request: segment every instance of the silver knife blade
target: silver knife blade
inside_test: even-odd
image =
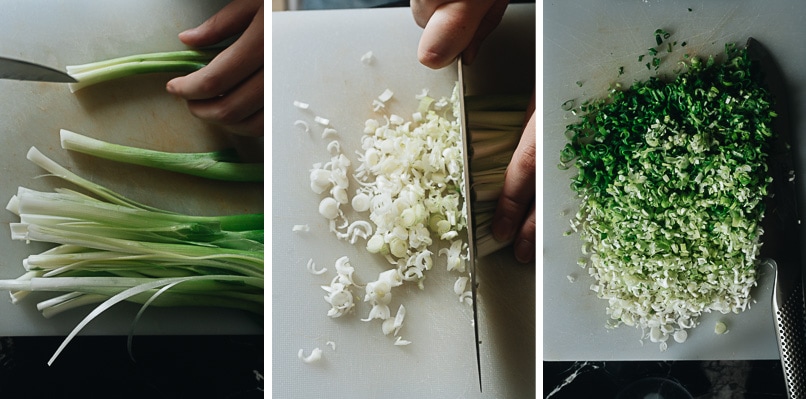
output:
[[[477,301],[476,259],[475,226],[473,217],[472,206],[473,201],[472,194],[472,180],[470,170],[470,163],[472,147],[470,137],[470,133],[467,128],[467,115],[465,104],[463,64],[460,56],[457,63],[458,69],[458,79],[459,101],[461,110],[460,115],[460,127],[462,136],[463,148],[463,158],[464,194],[467,225],[468,263],[470,272],[471,286],[471,291],[476,358],[480,392],[482,391],[482,380],[480,356],[480,349],[478,312]]]
[[[791,149],[797,147],[791,125],[788,93],[784,75],[769,51],[757,40],[749,38],[747,42],[748,56],[753,62],[757,62],[764,79],[764,83],[774,101],[773,108],[777,115],[771,125],[774,136],[771,142],[768,157],[768,170],[773,179],[771,189],[772,197],[768,199],[766,214],[762,223],[764,230],[762,253],[771,257],[767,262],[775,266],[775,282],[773,290],[773,315],[788,397],[793,398],[806,397],[806,388],[803,383],[806,379],[806,301],[804,301],[801,244],[801,231],[797,195],[797,180],[794,174],[796,168]]]
[[[45,66],[25,61],[4,57],[0,57],[0,79],[6,79],[64,83],[76,83],[75,79],[65,72]]]

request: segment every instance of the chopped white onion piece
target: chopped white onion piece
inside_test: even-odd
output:
[[[311,190],[318,194],[323,193],[331,184],[331,178],[332,172],[321,168],[315,168],[311,170],[309,177]]]
[[[382,252],[386,246],[386,244],[382,236],[378,234],[374,235],[368,240],[366,248],[368,252],[373,253],[373,254]],[[388,247],[387,250],[388,252]]]
[[[406,311],[405,307],[401,304],[395,317],[396,318],[388,318],[382,322],[382,331],[386,336],[393,332],[393,335],[397,336],[405,317]]]
[[[378,100],[379,100],[384,103],[388,102],[393,96],[393,92],[387,88],[388,89],[385,89],[383,93],[382,93],[378,96]]]
[[[296,108],[303,109],[307,109],[309,108],[309,104],[295,100],[294,99],[293,104]]]
[[[338,275],[338,281],[344,284],[354,284],[352,279],[352,275],[355,269],[350,263],[349,259],[346,255],[336,260],[335,265],[336,270]]]
[[[330,123],[329,119],[318,116],[315,116],[314,119],[315,122],[323,126],[328,126]]]
[[[727,327],[725,323],[720,321],[715,324],[714,332],[719,335],[727,333]]]
[[[467,290],[460,295],[459,300],[460,302],[464,302],[468,304],[468,305],[472,305],[473,301],[472,295],[472,291],[471,290]]]
[[[347,235],[349,239],[350,244],[355,244],[358,238],[367,239],[372,233],[372,227],[370,223],[362,220],[358,220],[350,224],[347,230]]]
[[[320,275],[326,272],[328,268],[323,268],[319,270],[316,270],[316,266],[313,260],[314,259],[309,259],[308,263],[307,264],[307,270],[312,274],[316,275]]]
[[[395,346],[405,346],[411,344],[411,341],[401,339],[403,338],[398,336],[394,343]]]
[[[454,285],[454,292],[458,295],[460,295],[465,292],[465,289],[468,282],[469,278],[465,276],[464,276],[457,278],[457,279]]]
[[[362,55],[361,59],[360,59],[363,64],[368,65],[372,64],[374,59],[373,51],[369,51]]]
[[[379,100],[375,99],[372,103],[373,110],[374,112],[378,112],[383,109],[385,108],[385,104]]]
[[[679,343],[682,343],[686,341],[687,337],[687,332],[684,330],[677,330],[673,335],[674,340]]]
[[[393,325],[394,329],[394,335],[398,335],[397,334],[399,330],[402,326],[406,313],[406,311],[405,307],[401,304],[399,308],[395,317]]]
[[[331,220],[335,219],[339,214],[339,204],[336,199],[330,197],[326,197],[320,202],[319,209],[320,214],[324,217]]]
[[[326,147],[329,153],[334,154],[334,155],[340,153],[341,149],[339,140],[332,140]]]
[[[308,123],[302,120],[296,120],[294,123],[295,126],[300,127],[301,127],[306,133],[310,131],[310,129]]]
[[[370,207],[370,198],[367,194],[363,193],[358,193],[354,195],[351,201],[351,205],[356,212],[363,212],[367,211]]]
[[[327,341],[326,344],[327,345],[331,347],[334,352],[336,349],[336,343],[333,341]]]
[[[324,139],[338,134],[338,132],[337,130],[333,128],[328,127],[323,130],[322,137]]]
[[[390,123],[394,125],[399,126],[403,124],[404,123],[404,119],[398,115],[394,115],[394,114],[390,116]]]
[[[310,229],[309,225],[305,224],[304,224],[293,225],[292,230],[294,232],[298,232],[303,231],[301,232],[306,232],[310,231]]]
[[[298,352],[298,358],[304,362],[309,364],[320,360],[322,356],[322,351],[318,347],[313,349],[310,355],[304,357],[304,350],[300,349]]]
[[[428,89],[427,88],[423,88],[419,94],[415,95],[415,99],[418,100],[418,101],[423,99],[424,98],[428,97],[429,93]]]

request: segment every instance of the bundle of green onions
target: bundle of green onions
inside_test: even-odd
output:
[[[71,65],[66,67],[67,72],[78,82],[69,84],[70,91],[74,92],[86,87],[100,83],[133,75],[154,73],[177,72],[190,73],[202,68],[216,56],[220,50],[181,50],[175,51],[140,54],[121,57],[78,65]]]
[[[21,187],[6,208],[19,216],[20,222],[11,224],[12,239],[53,243],[55,247],[40,254],[29,256],[24,262],[26,273],[16,279],[0,281],[0,289],[11,291],[12,301],[16,303],[31,292],[44,291],[66,293],[37,304],[38,308],[46,318],[81,305],[100,303],[68,336],[49,362],[53,362],[64,347],[86,324],[110,307],[122,301],[128,301],[143,304],[140,313],[148,306],[213,306],[240,309],[256,314],[263,313],[263,214],[248,214],[224,216],[191,216],[166,211],[141,204],[82,178],[54,162],[32,147],[27,155],[28,159],[49,172],[86,190],[95,197],[67,189],[57,189],[53,192],[41,192]]]
[[[502,190],[505,173],[520,139],[529,102],[529,96],[517,94],[485,94],[465,97],[467,120],[471,143],[471,154],[470,169],[472,183],[471,190],[475,227],[477,254],[483,257],[511,244],[511,242],[498,242],[492,237],[491,224],[498,200]]]

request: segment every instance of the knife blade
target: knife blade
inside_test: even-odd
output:
[[[458,71],[458,83],[460,111],[460,128],[462,136],[463,150],[463,159],[464,195],[467,226],[468,264],[470,272],[473,319],[476,359],[480,393],[482,390],[482,380],[480,356],[479,323],[478,318],[477,295],[476,245],[474,235],[475,227],[472,209],[473,198],[472,195],[472,180],[470,170],[470,162],[472,149],[469,130],[467,128],[467,112],[465,106],[465,96],[463,64],[460,56],[457,63]]]
[[[791,148],[797,148],[791,125],[788,93],[785,77],[771,53],[757,39],[749,38],[747,42],[747,54],[753,62],[757,62],[768,90],[774,102],[773,109],[777,114],[772,123],[773,138],[771,142],[768,157],[768,169],[772,179],[772,196],[768,200],[766,215],[762,223],[764,230],[763,255],[772,257],[766,261],[775,268],[775,278],[772,301],[773,315],[788,398],[806,398],[806,300],[804,302],[801,243],[801,228],[797,198],[797,180],[793,171],[797,170]]]
[[[0,57],[0,79],[5,79],[34,81],[64,83],[74,83],[77,81],[68,74],[53,68],[29,62],[5,57]]]

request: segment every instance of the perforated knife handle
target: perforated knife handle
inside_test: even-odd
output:
[[[806,302],[804,298],[802,279],[798,278],[794,283],[781,278],[778,269],[781,265],[776,265],[775,282],[773,293],[773,312],[776,332],[788,398],[793,399],[806,399]]]

